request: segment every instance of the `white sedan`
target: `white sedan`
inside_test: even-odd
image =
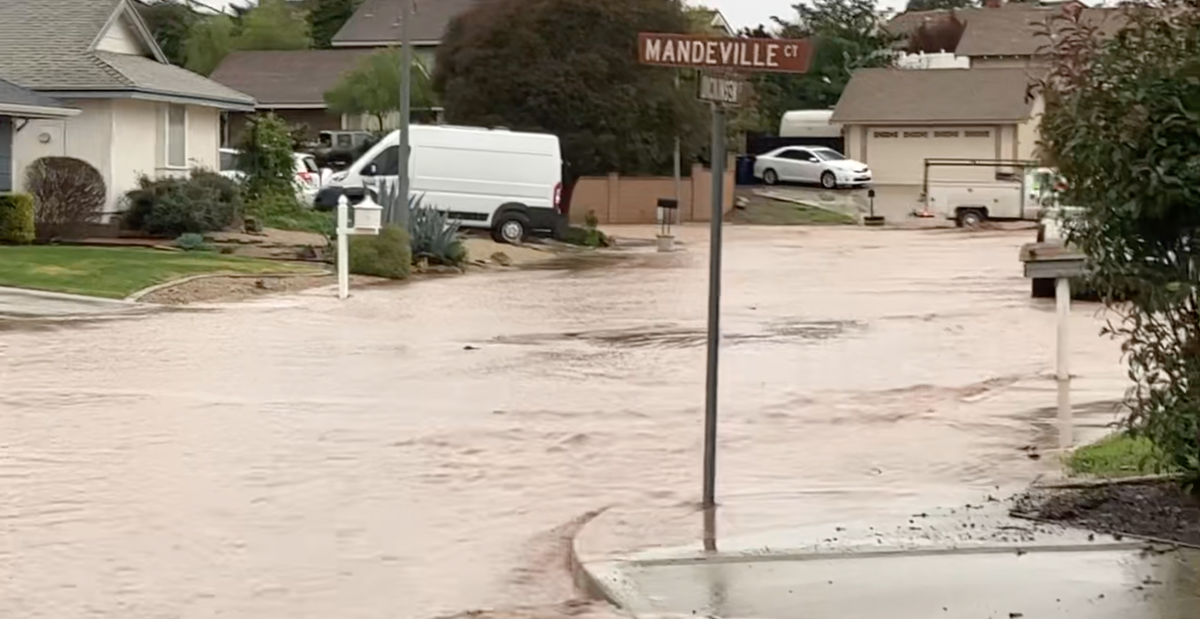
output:
[[[833,149],[822,147],[804,147],[790,146],[777,149],[756,158],[754,168],[754,176],[770,186],[782,182],[818,183],[825,189],[866,185],[872,181],[871,171],[866,164],[848,159]]]
[[[306,153],[294,153],[295,171],[295,180],[298,197],[305,206],[311,207],[314,203],[316,194],[323,185],[322,179],[323,175],[317,164],[314,156]],[[236,160],[239,153],[236,149],[221,148],[220,153],[221,175],[236,181],[241,181],[245,175],[236,168]]]

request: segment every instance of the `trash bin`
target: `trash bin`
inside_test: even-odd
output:
[[[752,155],[742,155],[737,157],[736,162],[735,181],[738,186],[750,185],[755,185],[759,182],[754,176],[754,168],[756,157]]]

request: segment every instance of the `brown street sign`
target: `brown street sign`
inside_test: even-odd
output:
[[[718,38],[701,36],[653,33],[640,33],[639,38],[639,59],[642,64],[685,68],[725,69],[743,72],[762,72],[805,73],[808,69],[812,51],[810,40],[757,39],[753,38]]]
[[[733,106],[737,106],[741,101],[744,82],[727,76],[720,76],[701,73],[698,82],[699,87],[698,98],[703,101]]]

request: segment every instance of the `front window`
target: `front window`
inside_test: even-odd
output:
[[[236,164],[237,154],[233,152],[222,151],[220,154],[220,171],[225,172],[236,170],[237,162]]]
[[[392,146],[376,157],[373,163],[375,167],[374,175],[379,176],[398,176],[399,172],[399,146]]]
[[[824,161],[839,161],[846,160],[846,157],[830,149],[817,149],[813,151],[817,156],[820,159]]]
[[[183,105],[169,104],[167,108],[167,124],[166,141],[167,167],[187,167],[186,120],[186,109]]]

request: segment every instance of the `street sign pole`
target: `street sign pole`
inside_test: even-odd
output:
[[[717,457],[722,247],[726,160],[726,106],[737,106],[740,102],[745,85],[740,75],[746,73],[807,73],[812,55],[812,43],[807,40],[725,38],[667,33],[640,33],[638,44],[639,63],[678,69],[700,69],[697,82],[699,99],[711,103],[713,111],[712,136],[712,205],[710,247],[703,482],[703,506],[710,517],[716,504],[715,490]],[[703,71],[716,71],[711,76]]]
[[[720,104],[713,103],[711,174],[712,172],[712,208],[710,233],[706,385],[704,463],[703,508],[715,507],[716,462],[717,454],[719,363],[722,257],[723,206],[726,154],[726,112]]]

